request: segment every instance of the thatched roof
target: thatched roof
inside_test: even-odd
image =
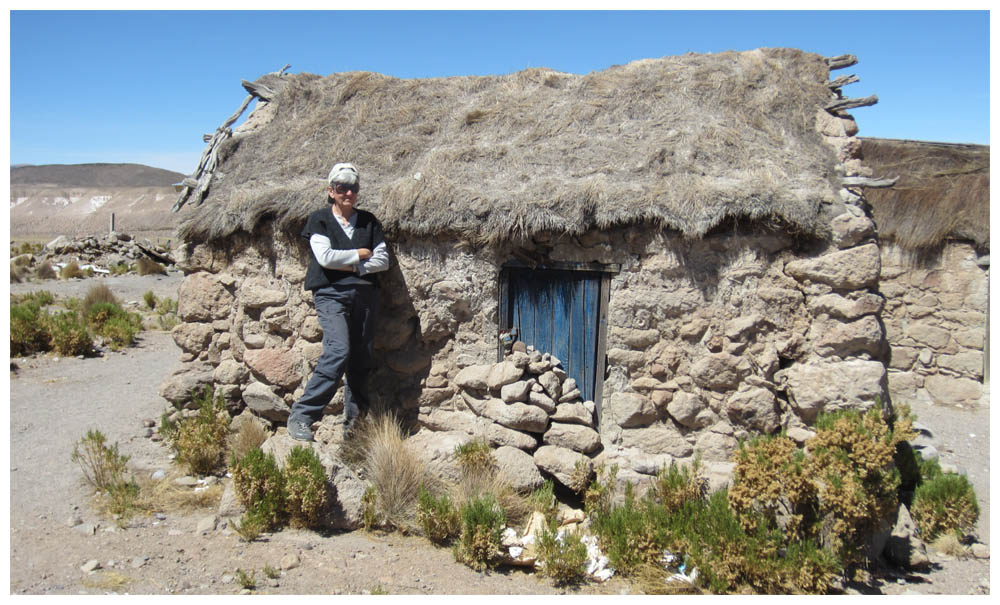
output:
[[[217,240],[237,231],[251,232],[264,220],[294,234],[310,211],[324,206],[326,174],[333,163],[346,160],[357,164],[362,176],[361,207],[375,211],[389,232],[424,237],[452,236],[483,243],[515,239],[545,231],[574,233],[641,221],[697,238],[727,219],[776,221],[795,231],[824,234],[826,220],[819,217],[825,202],[835,200],[834,153],[815,130],[816,112],[831,99],[825,58],[793,49],[761,49],[752,51],[643,60],[585,75],[572,75],[545,69],[531,69],[503,76],[400,79],[367,72],[338,73],[325,77],[303,74],[261,79],[279,91],[269,108],[271,120],[228,142],[220,155],[219,173],[204,201],[178,229],[185,241]]]
[[[910,251],[937,247],[946,239],[972,240],[981,248],[989,249],[989,146],[888,139],[864,138],[862,142],[863,164],[872,168],[876,177],[900,177],[895,186],[888,189],[869,189],[866,194],[882,239],[893,242]]]

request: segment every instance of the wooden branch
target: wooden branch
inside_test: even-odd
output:
[[[173,265],[176,262],[168,255],[163,255],[156,252],[136,242],[136,246],[145,254],[154,260],[161,263]]]
[[[827,84],[830,89],[838,89],[842,87],[859,81],[859,79],[856,75],[852,74],[850,75],[841,76],[832,81]]]
[[[854,176],[850,177],[845,177],[841,179],[842,185],[846,187],[853,186],[857,186],[869,188],[889,188],[894,186],[898,181],[900,177],[878,179],[860,176]]]
[[[825,59],[830,70],[840,69],[852,66],[858,63],[858,60],[856,56],[848,54],[838,56]]]
[[[864,98],[846,99],[838,99],[826,105],[825,108],[828,112],[833,113],[837,111],[845,110],[860,107],[871,106],[877,103],[878,99],[877,95],[873,95]]]
[[[276,93],[273,90],[262,84],[258,84],[244,80],[241,80],[241,84],[245,90],[253,96],[265,102],[272,100]]]
[[[193,193],[197,193],[194,205],[199,206],[206,196],[218,165],[218,147],[233,134],[231,127],[240,117],[254,98],[258,98],[265,102],[269,101],[275,96],[275,92],[267,86],[241,80],[242,86],[250,93],[243,101],[239,108],[212,134],[205,134],[202,138],[207,144],[201,156],[197,169],[182,182],[183,188],[172,208],[172,212],[178,212]],[[290,64],[286,64],[276,75],[280,77],[286,70],[290,68]]]

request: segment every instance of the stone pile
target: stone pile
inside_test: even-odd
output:
[[[91,236],[76,238],[60,236],[47,243],[39,254],[15,256],[12,261],[31,266],[46,262],[55,265],[63,265],[73,261],[81,265],[92,265],[98,272],[107,271],[113,266],[124,263],[131,264],[143,257],[152,258],[141,249],[146,249],[163,258],[170,258],[171,252],[169,247],[154,244],[148,240],[138,241],[129,234],[120,232],[113,232],[101,237]]]
[[[514,349],[501,363],[469,366],[458,372],[453,381],[458,390],[464,409],[473,413],[473,418],[460,409],[452,413],[461,415],[461,419],[447,418],[449,413],[441,411],[418,417],[422,424],[436,430],[454,430],[468,427],[470,419],[474,422],[474,434],[483,435],[494,447],[509,446],[532,455],[534,465],[570,489],[580,489],[590,477],[593,465],[591,458],[601,450],[601,439],[596,427],[594,401],[583,401],[575,379],[568,377],[556,357],[516,342]]]

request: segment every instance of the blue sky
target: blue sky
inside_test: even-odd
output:
[[[10,14],[10,164],[134,162],[190,173],[203,150],[202,134],[213,132],[246,97],[239,80],[253,80],[290,62],[292,72],[323,74],[361,69],[406,78],[509,73],[529,67],[546,67],[573,73],[586,73],[643,58],[768,47],[795,47],[827,56],[857,54],[860,64],[833,74],[856,73],[862,81],[844,88],[848,97],[879,95],[877,106],[852,110],[864,136],[989,144],[989,12],[973,12],[774,12],[770,11],[552,12],[391,12],[243,12],[209,11],[178,12],[14,11]]]

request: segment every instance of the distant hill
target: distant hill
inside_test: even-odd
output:
[[[180,216],[170,210],[178,195],[172,186],[184,179],[184,174],[138,164],[95,163],[68,165],[28,165],[10,166],[10,236],[38,237],[94,235],[108,232],[111,214],[115,216],[116,230],[128,233],[173,231]]]
[[[180,173],[138,164],[91,163],[83,164],[20,165],[11,167],[10,178],[11,185],[30,185],[68,187],[165,187],[181,181],[186,176]]]

